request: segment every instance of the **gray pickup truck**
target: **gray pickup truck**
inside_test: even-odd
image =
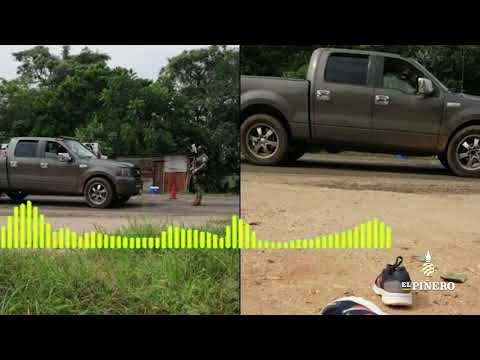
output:
[[[389,153],[401,153],[407,155],[437,155],[443,165],[459,176],[480,176],[480,97],[451,92],[433,75],[415,60],[388,53],[323,48],[313,51],[306,80],[249,76],[241,76],[241,142],[242,152],[248,162],[260,165],[276,165],[283,161],[298,159],[307,151],[321,147],[332,152],[347,150]]]
[[[30,194],[41,195],[84,195],[89,206],[96,208],[105,208],[111,205],[121,206],[127,202],[131,196],[140,194],[143,186],[140,169],[132,164],[110,160],[99,159],[81,143],[72,138],[19,137],[12,139],[6,148],[0,151],[0,194],[4,191],[13,201],[20,201]]]

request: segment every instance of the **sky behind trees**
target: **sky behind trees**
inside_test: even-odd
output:
[[[208,45],[71,45],[71,53],[76,54],[80,52],[82,48],[89,47],[91,50],[109,54],[112,59],[107,63],[113,67],[119,66],[134,70],[140,77],[153,80],[156,79],[161,68],[167,65],[167,59],[180,54],[183,50],[188,50],[208,47]],[[14,59],[12,53],[28,49],[36,45],[0,45],[0,78],[4,78],[8,80],[15,78],[18,64]],[[60,55],[62,50],[62,45],[46,45],[54,55]]]

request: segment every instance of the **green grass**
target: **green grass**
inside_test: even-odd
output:
[[[0,254],[0,314],[239,314],[239,252],[232,250],[115,250],[11,251],[2,250]],[[130,236],[152,236],[162,231],[164,227],[134,223],[120,231],[119,234]],[[202,229],[223,235],[224,224],[217,223],[210,223]]]

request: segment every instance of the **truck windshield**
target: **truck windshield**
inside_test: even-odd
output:
[[[96,158],[96,156],[89,150],[83,145],[79,142],[74,140],[64,140],[64,142],[68,147],[78,158],[83,159],[87,159]]]

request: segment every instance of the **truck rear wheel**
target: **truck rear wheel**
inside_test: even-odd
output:
[[[246,159],[251,163],[258,165],[274,165],[278,164],[286,158],[288,151],[288,135],[285,129],[279,120],[267,114],[257,114],[251,116],[244,121],[241,126],[241,143],[242,151]]]
[[[112,203],[114,199],[114,194],[112,186],[109,181],[103,178],[94,178],[89,180],[85,187],[84,195],[87,202],[90,207],[95,208],[105,208],[109,207]]]
[[[449,144],[447,152],[447,160],[450,168],[457,176],[472,177],[480,177],[480,126],[470,126],[459,131],[454,135]]]
[[[446,154],[441,154],[437,156],[441,164],[448,170],[450,170],[450,166],[449,166]]]
[[[6,194],[11,200],[15,202],[19,202],[25,199],[28,195],[27,193],[21,190],[17,190],[13,191],[7,191]]]

